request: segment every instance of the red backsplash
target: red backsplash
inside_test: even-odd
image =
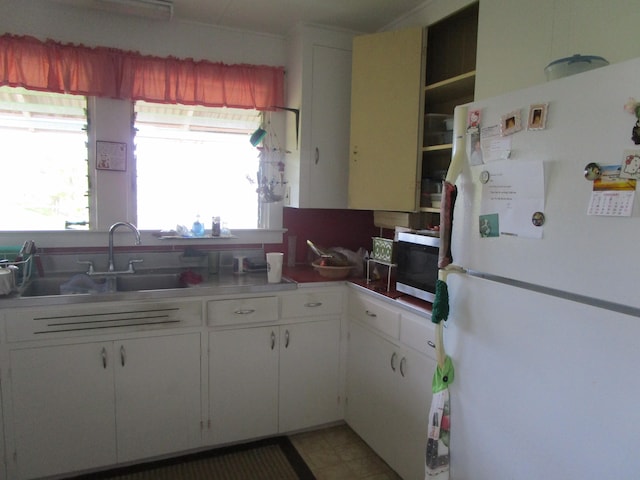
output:
[[[356,252],[361,247],[369,251],[372,247],[372,237],[380,235],[380,229],[374,226],[373,219],[373,212],[368,210],[301,209],[285,207],[283,213],[283,226],[288,231],[284,234],[283,245],[265,245],[265,251],[280,251],[285,253],[285,262],[287,262],[288,242],[290,237],[296,237],[296,263],[306,263],[308,247],[305,241],[310,240],[319,246],[330,247],[342,247]]]

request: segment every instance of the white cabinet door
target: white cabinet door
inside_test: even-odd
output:
[[[13,423],[19,476],[26,479],[111,465],[117,463],[189,449],[200,445],[200,334],[189,334],[133,339],[124,341],[78,344],[16,350],[11,352]]]
[[[351,322],[348,355],[348,398],[346,419],[354,430],[405,480],[424,480],[424,469],[428,416],[431,399],[431,383],[436,364],[434,360],[410,349],[398,346],[355,322]]]
[[[116,414],[118,457],[120,462],[182,451],[199,446],[201,437],[201,379],[200,372],[201,350],[199,333],[132,339],[114,342],[116,358]]]
[[[435,361],[409,349],[399,349],[400,361],[396,377],[399,395],[395,397],[395,410],[398,415],[396,429],[392,436],[399,439],[395,453],[393,467],[403,479],[412,480],[424,480],[425,455],[429,413],[432,396],[431,387],[433,374],[436,366]]]
[[[351,67],[351,51],[318,45],[313,46],[313,72],[311,114],[311,141],[308,146],[302,145],[301,149],[306,158],[302,159],[306,162],[301,166],[300,197],[300,207],[309,208],[346,208],[348,195],[349,149],[350,93]]]
[[[394,397],[398,395],[394,369],[398,369],[399,361],[396,346],[390,342],[364,328],[355,322],[350,322],[347,367],[347,396],[346,421],[387,463],[394,455],[396,438],[392,437],[390,429],[397,420],[398,414]]]
[[[335,317],[323,320],[280,326],[280,378],[279,425],[280,432],[292,431],[339,420],[341,417],[339,397],[340,319]]]
[[[14,350],[10,354],[12,380],[11,385],[13,410],[12,423],[19,477],[24,479],[33,478],[113,464],[116,463],[114,382],[113,357],[111,343],[87,343],[82,344]]]
[[[350,106],[351,96],[351,52],[352,34],[313,26],[300,26],[289,40],[290,48],[287,63],[288,92],[287,103],[289,107],[299,109],[299,124],[293,113],[287,113],[287,136],[286,175],[289,193],[285,205],[303,208],[347,208],[348,186]]]
[[[278,405],[278,368],[279,348],[278,327],[259,327],[233,330],[210,332],[209,337],[209,413],[214,444],[229,442],[275,434],[278,429],[277,419]]]
[[[354,39],[351,108],[351,132],[349,175],[349,208],[411,212],[417,210],[419,205],[421,170],[421,125],[423,81],[423,66],[422,29],[412,28],[359,36]]]

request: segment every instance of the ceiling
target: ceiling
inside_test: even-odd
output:
[[[422,4],[426,0],[173,0],[173,20],[181,20],[237,29],[281,35],[286,35],[294,25],[300,22],[327,25],[362,32],[375,32],[396,19],[406,14]],[[124,0],[54,0],[81,8],[108,9],[118,3],[124,3]],[[151,0],[139,0],[146,3]]]

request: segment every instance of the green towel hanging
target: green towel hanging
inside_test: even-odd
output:
[[[432,309],[432,322],[436,324],[443,320],[447,320],[449,312],[449,303],[448,288],[446,282],[439,279],[436,282],[436,291]]]

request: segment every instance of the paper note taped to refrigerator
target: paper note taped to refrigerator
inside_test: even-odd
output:
[[[543,233],[544,213],[544,170],[542,162],[534,161],[519,162],[507,160],[484,165],[480,174],[482,182],[482,193],[479,224],[479,234],[484,237],[495,237],[504,235],[541,239]]]

